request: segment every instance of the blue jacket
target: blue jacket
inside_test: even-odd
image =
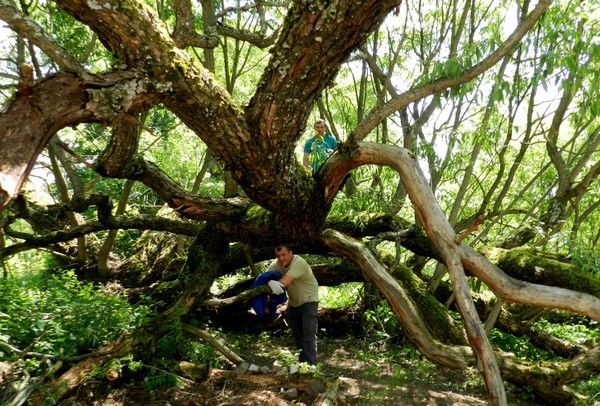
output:
[[[325,134],[322,141],[316,140],[316,137],[309,138],[305,143],[303,150],[305,154],[309,154],[309,165],[313,173],[317,171],[319,168],[327,159],[337,147],[337,142],[335,138],[329,134]]]
[[[265,316],[267,307],[270,309],[269,314],[272,318],[277,318],[277,305],[287,301],[287,296],[285,292],[282,294],[277,295],[273,294],[262,294],[251,299],[252,307],[258,316]],[[267,271],[258,276],[253,283],[252,288],[266,284],[271,280],[279,280],[282,276],[280,272],[276,271]]]

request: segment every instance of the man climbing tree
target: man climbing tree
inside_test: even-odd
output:
[[[324,119],[318,119],[315,123],[314,127],[316,134],[305,142],[303,157],[303,165],[314,173],[316,172],[334,150],[337,146],[337,140],[326,132],[326,125]]]

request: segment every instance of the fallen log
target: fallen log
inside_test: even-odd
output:
[[[600,280],[591,273],[583,271],[571,261],[523,248],[508,250],[491,247],[485,247],[480,251],[508,275],[523,281],[558,287],[588,294],[600,299]]]
[[[531,388],[536,397],[544,400],[545,404],[561,406],[566,405],[585,404],[590,400],[565,386],[600,372],[600,348],[595,348],[584,353],[569,361],[559,362],[538,361],[534,362],[514,359],[514,357],[509,357],[499,360],[500,368],[504,379],[514,384]]]
[[[130,340],[125,338],[123,333],[116,342],[103,347],[98,350],[99,355],[90,357],[78,363],[72,367],[62,375],[48,384],[43,386],[42,390],[34,393],[29,398],[30,404],[35,406],[45,404],[46,399],[51,398],[59,400],[71,391],[87,380],[89,375],[94,369],[103,365],[110,360],[127,351],[128,344]]]

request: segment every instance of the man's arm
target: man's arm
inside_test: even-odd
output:
[[[290,285],[294,280],[294,278],[288,275],[284,276],[278,280],[271,280],[267,283],[271,289],[272,293],[278,295],[284,293],[283,289]]]
[[[293,282],[295,278],[292,277],[288,275],[284,275],[281,279],[278,280],[281,285],[283,285],[283,287],[285,287],[289,286]]]
[[[309,155],[308,153],[304,153],[303,158],[303,164],[305,168],[309,170]]]

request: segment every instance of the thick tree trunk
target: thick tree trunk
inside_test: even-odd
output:
[[[221,273],[222,259],[226,256],[228,249],[227,241],[223,239],[214,224],[207,223],[190,248],[187,259],[185,269],[186,274],[178,276],[187,280],[178,298],[169,309],[158,315],[147,325],[150,339],[163,336],[173,325],[173,321],[186,314],[191,310],[198,300],[207,297],[215,278]],[[140,338],[145,340],[143,333]]]

